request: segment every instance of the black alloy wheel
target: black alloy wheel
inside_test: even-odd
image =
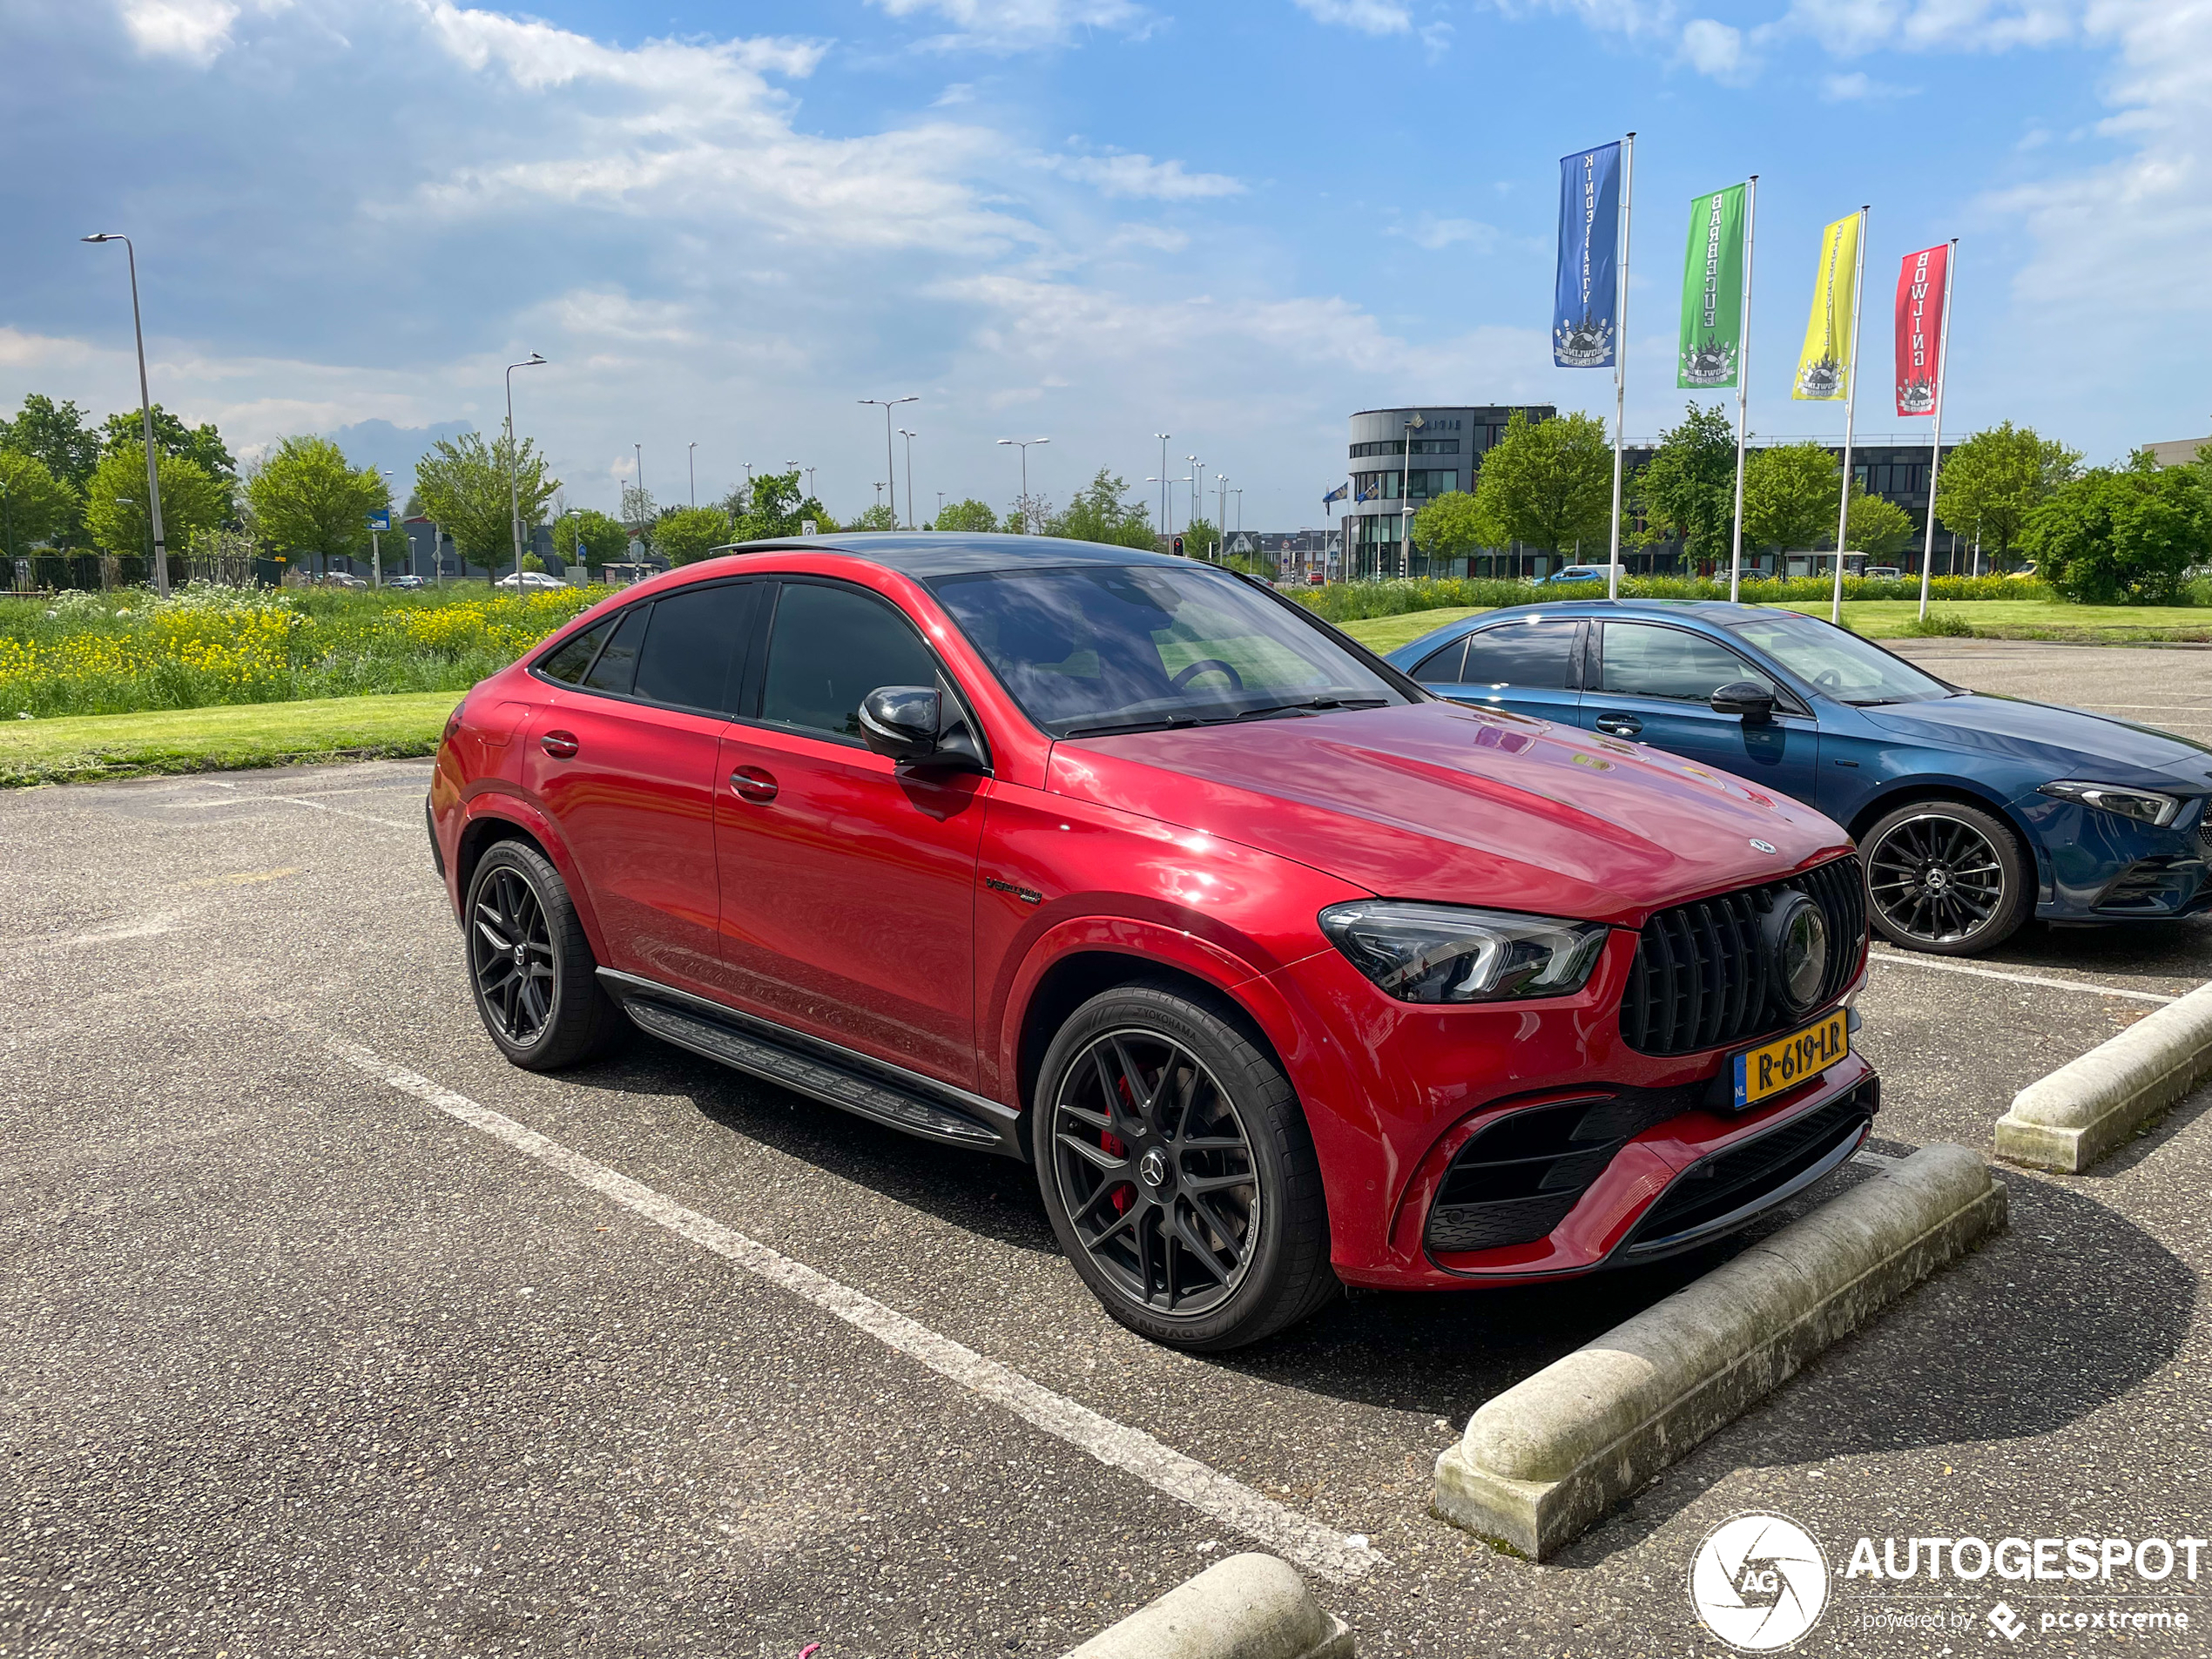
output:
[[[1089,1258],[1121,1294],[1162,1314],[1188,1317],[1217,1309],[1241,1284],[1261,1227],[1263,1204],[1250,1141],[1233,1104],[1190,1050],[1156,1032],[1125,1028],[1097,1036],[1073,1060],[1052,1110],[1054,1167],[1069,1222]]]
[[[1945,954],[1970,954],[1992,948],[2019,928],[2032,905],[2026,860],[2016,840],[2006,826],[1984,812],[1956,803],[1938,800],[1904,807],[1881,819],[1866,836],[1865,859],[1873,922],[1884,937],[1905,948]]]
[[[520,840],[502,840],[486,853],[471,874],[464,907],[472,992],[487,1031],[512,1063],[534,1070],[553,1070],[604,1052],[628,1029],[628,1021],[597,981],[597,964],[569,894],[556,869],[536,846]]]
[[[1040,1069],[1030,1127],[1041,1190],[1062,1248],[1111,1315],[1155,1341],[1196,1351],[1222,1350],[1258,1340],[1312,1313],[1339,1288],[1329,1264],[1328,1220],[1310,1133],[1288,1080],[1231,1005],[1212,1006],[1180,985],[1136,984],[1104,991],[1078,1008],[1055,1035]]]

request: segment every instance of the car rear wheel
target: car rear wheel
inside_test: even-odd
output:
[[[1885,938],[1906,949],[1965,956],[1993,948],[2017,930],[2033,907],[2027,860],[2007,826],[1986,812],[1951,801],[1932,801],[1904,806],[1878,820],[1863,845],[1873,925]]]
[[[513,1064],[532,1070],[553,1070],[587,1060],[608,1049],[627,1028],[626,1019],[597,983],[594,957],[564,884],[553,865],[535,846],[504,840],[488,851],[471,875],[465,909],[471,984],[476,1005],[489,1035]]]
[[[1308,1317],[1337,1293],[1318,1163],[1297,1098],[1278,1065],[1231,1020],[1168,985],[1139,984],[1107,990],[1079,1008],[1054,1038],[1042,1063],[1031,1116],[1033,1148],[1045,1205],[1062,1248],[1110,1315],[1151,1340],[1191,1351],[1219,1351],[1254,1343]]]

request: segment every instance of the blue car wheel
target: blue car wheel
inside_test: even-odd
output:
[[[2033,907],[2027,861],[2016,839],[2006,826],[1985,812],[1955,802],[1937,800],[1915,803],[1889,813],[1871,828],[1862,845],[1873,924],[1885,937],[1902,948],[1934,954],[1964,955],[1990,949],[2017,931]]]

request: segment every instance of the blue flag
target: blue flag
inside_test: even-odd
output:
[[[1621,144],[1616,142],[1561,158],[1561,204],[1553,333],[1554,364],[1565,368],[1611,368],[1615,365],[1619,233]]]
[[[1341,484],[1323,497],[1325,509],[1332,513],[1332,503],[1345,499],[1349,492],[1349,484]]]

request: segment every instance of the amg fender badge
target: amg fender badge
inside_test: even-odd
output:
[[[1013,895],[1025,902],[1034,905],[1042,903],[1042,896],[1040,892],[994,878],[984,878],[984,885],[988,888]]]

